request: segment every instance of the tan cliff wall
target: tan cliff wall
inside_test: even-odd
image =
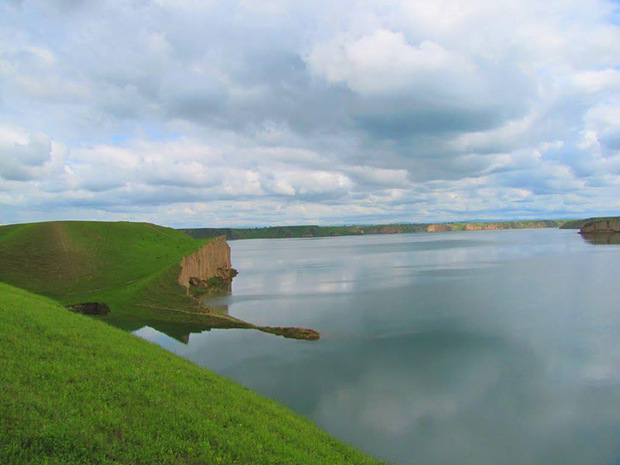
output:
[[[197,278],[201,280],[205,280],[217,276],[224,277],[226,272],[231,268],[231,250],[226,240],[225,236],[220,236],[210,241],[204,245],[197,251],[191,255],[182,259],[180,263],[181,271],[177,281],[184,286],[189,288],[190,278]]]
[[[466,223],[463,229],[466,231],[470,231],[491,230],[500,230],[502,226],[497,223],[487,223],[483,224],[477,223]]]
[[[446,224],[432,224],[427,226],[427,231],[430,232],[447,232],[452,231],[452,227],[450,225]]]

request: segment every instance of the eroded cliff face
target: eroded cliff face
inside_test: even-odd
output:
[[[427,226],[427,231],[430,232],[448,232],[452,231],[452,227],[450,225],[446,224],[432,224]]]
[[[581,228],[580,233],[583,234],[597,234],[604,233],[602,234],[620,233],[620,220],[613,219],[615,220],[597,220],[587,223]]]
[[[470,231],[491,230],[500,230],[501,226],[499,224],[495,223],[488,223],[484,224],[476,223],[468,223],[462,228],[466,231]]]
[[[190,281],[205,281],[211,278],[218,277],[224,279],[230,279],[231,261],[231,255],[230,248],[226,240],[225,236],[220,236],[205,244],[197,251],[191,255],[182,259],[180,263],[182,269],[178,279],[179,283],[188,288],[190,285]]]

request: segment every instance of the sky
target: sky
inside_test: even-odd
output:
[[[607,0],[435,0],[332,1],[102,0],[0,0],[0,224],[67,219],[146,221],[174,227],[221,227],[299,224],[354,224],[512,219],[573,218],[620,214],[620,4]]]

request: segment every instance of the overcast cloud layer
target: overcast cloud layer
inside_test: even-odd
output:
[[[149,221],[172,226],[236,226],[313,223],[322,224],[450,221],[472,219],[569,218],[620,213],[620,15],[618,2],[599,0],[511,0],[315,1],[228,1],[178,0],[140,1],[42,0],[0,3],[0,223],[58,219],[92,219]]]

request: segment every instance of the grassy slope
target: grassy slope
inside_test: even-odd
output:
[[[0,367],[0,463],[86,464],[90,463],[157,464],[307,464],[376,463],[371,459],[335,440],[298,415],[241,387],[143,340],[87,317],[71,313],[52,300],[0,283]]]
[[[199,248],[205,241],[192,238],[177,230],[144,223],[116,222],[49,222],[0,227],[0,280],[56,299],[64,304],[92,301],[100,301],[109,304],[112,311],[105,319],[127,329],[134,329],[148,322],[185,325],[194,324],[197,328],[213,326],[213,319],[218,317],[197,314],[197,302],[187,296],[185,289],[175,281],[180,271],[179,261]],[[228,322],[234,326],[234,319],[224,318]]]
[[[9,282],[27,283],[31,290],[65,301],[83,301],[94,295],[106,295],[106,289],[126,286],[130,282],[151,277],[157,272],[177,264],[182,257],[195,251],[203,243],[175,230],[143,223],[75,222],[50,222],[0,227],[0,279]]]
[[[582,219],[577,219],[575,220],[569,220],[564,223],[560,228],[561,229],[581,229],[582,226],[590,220]]]
[[[578,220],[574,220],[566,222],[562,227],[562,229],[580,229],[589,223],[597,222],[602,221],[609,221],[611,220],[616,221],[620,220],[620,217],[594,217],[585,219]]]

